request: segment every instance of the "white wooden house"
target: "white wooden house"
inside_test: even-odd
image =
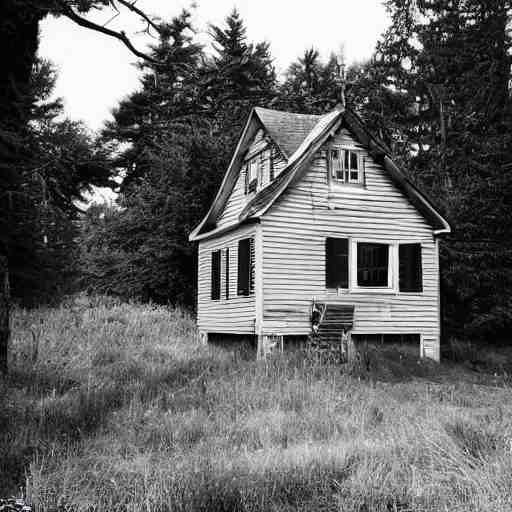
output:
[[[352,334],[417,334],[419,354],[439,361],[440,318],[438,237],[451,231],[448,222],[437,212],[429,201],[394,164],[385,145],[370,133],[358,116],[350,110],[340,107],[325,115],[306,115],[256,108],[251,113],[217,195],[207,215],[190,235],[190,240],[199,243],[197,316],[199,329],[205,339],[212,333],[254,335],[258,340],[258,348],[263,351],[267,337],[307,335],[311,330],[312,302],[354,306]]]

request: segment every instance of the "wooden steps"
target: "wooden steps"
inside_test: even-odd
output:
[[[354,305],[344,305],[324,303],[313,303],[312,312],[312,331],[309,337],[308,344],[310,350],[318,353],[322,360],[328,360],[332,362],[344,362],[346,358],[350,333],[353,326],[354,310]]]

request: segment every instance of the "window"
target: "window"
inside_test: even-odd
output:
[[[387,244],[371,243],[365,243],[359,242],[357,245],[357,285],[361,287],[389,287],[388,277],[389,273],[389,247]]]
[[[329,155],[330,155],[331,178],[338,182],[356,184],[363,182],[363,171],[361,161],[360,152],[352,150],[337,148],[335,147],[330,149]]]
[[[268,184],[271,180],[270,171],[270,165],[271,161],[270,156],[270,151],[262,151],[259,158],[260,168],[260,176],[259,181],[261,189]]]
[[[349,247],[348,239],[338,238],[326,238],[326,288],[348,288],[348,280],[349,264],[348,259],[349,251],[348,247]]]
[[[256,191],[258,182],[258,157],[250,159],[246,166],[246,193],[248,193]]]
[[[254,266],[255,259],[254,242],[254,238],[247,238],[239,241],[238,246],[238,295],[250,295],[254,290],[255,271]]]
[[[399,288],[400,292],[422,292],[422,265],[421,244],[417,243],[411,243],[407,244],[399,244]]]
[[[229,248],[226,248],[225,253],[225,298],[229,300],[229,267],[230,269],[229,262]]]
[[[221,269],[221,251],[219,250],[211,253],[211,299],[216,300],[220,299],[220,291]]]

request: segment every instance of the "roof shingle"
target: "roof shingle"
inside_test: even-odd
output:
[[[294,153],[322,116],[320,115],[300,114],[273,110],[260,107],[256,107],[254,110],[270,136],[279,147],[287,159]]]

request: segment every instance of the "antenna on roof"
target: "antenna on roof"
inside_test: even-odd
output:
[[[336,59],[336,81],[338,86],[339,96],[339,102],[337,106],[345,110],[346,104],[345,92],[346,90],[346,69],[344,57],[344,49],[342,45]]]

